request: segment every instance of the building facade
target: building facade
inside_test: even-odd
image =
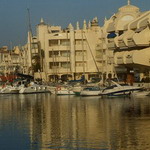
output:
[[[98,20],[96,16],[92,21],[87,24],[85,20],[84,20],[82,29],[79,27],[79,23],[77,21],[76,28],[74,28],[71,23],[66,29],[63,29],[59,26],[54,26],[46,25],[42,18],[40,23],[37,27],[37,39],[39,42],[41,51],[45,52],[44,53],[43,66],[43,72],[45,72],[47,81],[55,81],[59,79],[65,80],[70,79],[79,79],[84,74],[87,80],[89,80],[93,77],[100,77],[114,71],[110,61],[108,63],[106,52],[106,44],[103,44],[104,40],[102,28],[98,24]],[[110,65],[112,67],[107,67]]]
[[[13,80],[14,77],[15,79],[16,72],[22,72],[23,70],[22,65],[23,67],[23,57],[24,59],[22,52],[18,46],[14,47],[14,49],[13,50],[9,50],[7,46],[3,46],[5,47],[0,48],[0,77],[1,81]]]
[[[133,5],[132,6],[129,0],[128,0],[128,4],[120,8],[118,12],[112,16],[109,20],[106,21],[104,25],[108,34],[107,38],[108,42],[108,49],[113,51],[114,55],[114,59],[115,67],[117,72],[120,77],[125,74],[126,81],[129,82],[133,82],[133,79],[139,81],[144,77],[148,77],[149,75],[150,59],[150,11],[142,12],[141,12],[139,8]]]
[[[150,55],[149,51],[150,47],[150,11],[141,12],[139,8],[131,4],[130,0],[128,0],[128,4],[120,8],[119,8],[118,12],[114,14],[108,19],[105,18],[103,27],[99,27],[97,16],[92,21],[88,23],[84,20],[81,28],[78,21],[75,28],[71,23],[66,29],[62,29],[61,26],[52,26],[45,23],[42,18],[40,22],[37,26],[36,31],[36,38],[28,34],[28,40],[26,53],[29,60],[27,62],[27,68],[31,68],[35,72],[35,77],[42,78],[47,81],[57,81],[60,79],[64,80],[71,79],[79,79],[84,74],[87,80],[89,80],[93,77],[99,77],[105,80],[105,79],[109,77],[114,78],[118,76],[120,80],[131,82],[135,76],[140,80],[145,76],[149,74],[150,59]],[[34,62],[38,62],[39,65],[38,69],[33,69],[33,66],[38,63]],[[35,49],[37,51],[34,53]]]

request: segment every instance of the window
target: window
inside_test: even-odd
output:
[[[49,46],[57,46],[58,44],[58,40],[49,40]]]
[[[75,42],[76,45],[82,45],[82,42],[84,46],[86,44],[86,40],[85,39],[81,40],[83,39],[76,39]]]
[[[33,43],[32,45],[32,49],[37,49],[38,48],[38,44],[37,43]]]
[[[60,40],[60,45],[65,46],[69,46],[70,44],[70,43],[69,39],[62,39],[64,40]]]
[[[66,57],[70,57],[70,51],[64,51],[60,53],[61,56]]]
[[[49,51],[49,57],[58,56],[59,54],[59,52],[57,51]]]
[[[62,68],[70,68],[70,63],[62,62],[61,65]]]
[[[119,31],[119,36],[123,34],[125,32],[123,31]]]
[[[60,31],[58,30],[51,30],[52,33],[58,33]]]
[[[51,69],[58,68],[59,67],[59,63],[57,62],[49,62],[49,68]]]

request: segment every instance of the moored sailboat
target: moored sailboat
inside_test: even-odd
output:
[[[72,87],[66,86],[58,86],[56,89],[56,95],[75,95],[75,94],[72,89]]]
[[[24,87],[20,89],[19,93],[22,94],[26,94],[39,93],[50,93],[50,89],[49,91],[48,86],[44,85],[36,84],[38,83],[31,82],[29,86],[28,87]]]
[[[80,93],[80,96],[99,96],[102,92],[102,90],[98,87],[86,87],[82,89]]]

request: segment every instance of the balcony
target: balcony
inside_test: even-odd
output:
[[[120,65],[124,64],[125,63],[124,60],[124,56],[125,52],[116,52],[114,56],[114,60],[115,64]]]
[[[107,47],[106,43],[100,43],[96,45],[96,51],[106,50],[107,48]]]
[[[126,40],[125,40],[126,44],[128,47],[135,47],[136,46],[134,40],[133,40],[133,36],[134,36],[135,32],[131,30],[130,30],[126,33],[128,35],[126,36]],[[128,33],[128,34],[127,33]]]
[[[66,74],[71,73],[71,72],[70,68],[64,68],[60,67],[58,68],[50,69],[49,68],[48,73],[57,73],[58,75],[58,73],[62,74]]]
[[[125,45],[125,41],[124,43],[123,39],[119,39],[121,40],[118,40],[118,44],[120,49],[124,49],[129,48]]]
[[[80,45],[75,45],[75,50],[82,50],[82,49],[86,50],[88,47],[88,46],[84,44],[83,47],[81,43],[81,45],[79,44]]]
[[[82,63],[83,59],[83,56],[76,56],[75,59],[77,61],[81,61]],[[86,61],[87,60],[85,55],[84,57],[84,61]]]
[[[117,62],[115,63],[119,65],[124,64],[123,60],[123,56],[121,57],[117,57]]]
[[[63,39],[64,40],[68,39],[68,35],[65,33],[55,33],[51,35],[49,33],[48,35],[48,39],[53,40]]]
[[[129,38],[127,39],[128,47],[136,47],[136,45],[133,39],[134,38]]]
[[[57,56],[53,56],[53,58],[49,58],[48,61],[51,62],[70,62],[70,58],[69,57]]]
[[[83,67],[80,66],[76,66],[76,73],[84,72],[83,71]],[[86,72],[86,69],[85,70]]]
[[[134,34],[133,39],[136,45],[139,46],[149,46],[150,42],[150,29],[148,28],[145,29],[139,33]]]
[[[95,59],[97,60],[95,61],[105,61],[107,59],[106,55],[97,55]]]
[[[67,46],[61,45],[57,45],[55,46],[49,46],[49,51],[63,51],[70,50],[70,46],[69,45]]]
[[[113,49],[111,50],[116,49],[116,45],[115,44],[114,39],[109,39],[108,42],[108,49]]]

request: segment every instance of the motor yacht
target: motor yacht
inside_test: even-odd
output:
[[[142,90],[134,92],[133,92],[132,96],[133,94],[133,97],[137,97],[138,98],[139,97],[150,96],[150,91],[148,90]]]
[[[132,92],[133,93],[134,91],[138,91],[142,89],[142,87],[135,86],[131,86],[126,84],[118,84],[117,82],[111,81],[113,85],[109,86],[103,90],[102,91],[101,95],[104,96],[130,96]]]

